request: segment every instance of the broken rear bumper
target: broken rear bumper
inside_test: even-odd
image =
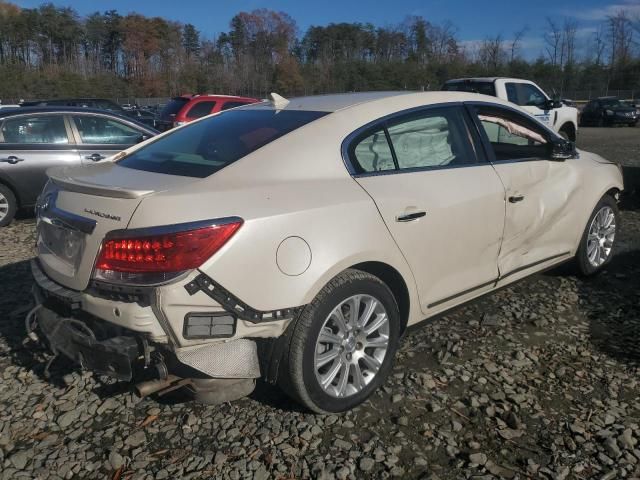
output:
[[[37,313],[38,324],[46,337],[51,348],[56,353],[60,353],[80,364],[84,368],[122,380],[128,381],[133,379],[134,366],[142,357],[140,345],[134,336],[116,336],[103,340],[98,340],[94,332],[84,321],[62,317],[46,307],[41,307]]]
[[[84,368],[122,380],[146,380],[152,378],[165,378],[170,374],[185,378],[253,379],[260,377],[260,368],[255,340],[244,338],[227,341],[210,342],[184,347],[155,342],[151,334],[132,330],[100,318],[85,309],[86,294],[66,288],[48,279],[35,260],[32,264],[32,272],[35,280],[34,295],[36,303],[39,307],[35,315],[39,326],[54,353],[60,353],[78,363]]]

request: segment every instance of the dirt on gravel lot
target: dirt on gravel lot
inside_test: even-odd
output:
[[[249,398],[216,407],[194,404],[178,396],[140,400],[129,392],[129,385],[96,377],[60,360],[52,363],[50,379],[45,376],[46,351],[24,338],[24,316],[30,306],[30,277],[28,264],[34,241],[34,219],[19,220],[0,232],[0,478],[104,478],[161,479],[165,478],[294,479],[423,478],[427,479],[494,478],[603,479],[640,478],[640,210],[632,200],[621,213],[623,225],[618,254],[603,275],[587,280],[575,277],[565,269],[538,275],[412,330],[405,338],[389,381],[364,405],[344,415],[318,416],[305,412],[274,387],[261,384]],[[619,154],[640,167],[639,129],[582,129],[578,145],[614,159]]]

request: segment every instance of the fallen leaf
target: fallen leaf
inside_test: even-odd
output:
[[[115,471],[113,476],[112,479],[113,480],[120,480],[121,478],[124,466],[125,465],[122,465]]]
[[[149,415],[145,420],[139,423],[138,427],[143,428],[144,428],[150,424],[158,418],[158,415]]]

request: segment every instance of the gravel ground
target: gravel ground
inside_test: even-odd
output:
[[[315,416],[303,411],[275,388],[261,384],[249,398],[216,407],[195,404],[179,397],[140,400],[130,393],[127,386],[80,372],[62,360],[54,362],[49,379],[44,376],[46,352],[33,343],[24,341],[23,319],[29,304],[28,261],[34,239],[34,221],[26,218],[0,230],[0,392],[0,478],[120,478],[341,479],[368,478],[485,479],[500,478],[599,479],[640,478],[640,307],[640,208],[631,201],[622,213],[621,249],[608,269],[595,279],[583,280],[561,271],[536,276],[411,331],[402,345],[391,379],[368,403],[342,416]],[[593,132],[612,145],[602,147],[603,152],[627,149],[616,136],[632,131],[584,129],[580,139],[585,149]],[[630,148],[640,166],[636,129]]]

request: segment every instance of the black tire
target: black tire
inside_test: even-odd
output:
[[[285,353],[279,376],[279,384],[287,394],[311,411],[322,414],[342,412],[353,408],[363,402],[384,382],[392,368],[393,360],[398,344],[400,329],[400,316],[397,304],[391,291],[379,278],[360,270],[348,269],[332,279],[305,308],[292,327],[291,339],[288,351]],[[325,321],[331,313],[340,303],[354,295],[368,294],[380,302],[385,309],[389,320],[388,348],[379,369],[373,378],[358,392],[346,397],[335,397],[324,391],[315,375],[315,350],[318,337]]]
[[[611,195],[605,195],[598,203],[590,216],[582,236],[575,259],[575,263],[579,274],[586,276],[594,275],[600,272],[609,264],[615,253],[620,231],[620,219],[619,212],[616,200]],[[595,266],[588,260],[588,236],[590,227],[597,213],[604,207],[610,207],[614,213],[616,229],[610,253],[604,262],[600,266]]]
[[[569,135],[567,131],[563,129],[558,132],[559,135],[566,140],[571,140]]]
[[[11,190],[6,186],[0,183],[0,227],[3,227],[11,223],[14,217],[17,210],[17,201],[15,196]]]

